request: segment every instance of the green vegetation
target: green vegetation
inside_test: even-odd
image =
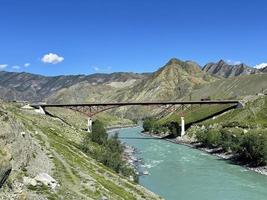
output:
[[[63,108],[47,108],[47,111],[53,115],[58,117],[68,123],[72,126],[81,129],[86,129],[87,125],[87,118],[84,114],[67,109]],[[135,123],[134,122],[128,119],[123,119],[111,114],[107,112],[101,112],[103,113],[99,113],[93,117],[95,118],[93,119],[97,119],[99,120],[104,124],[105,128],[117,126],[123,126],[132,125]]]
[[[180,126],[179,126],[181,118],[181,116],[184,116],[186,125],[188,125],[192,123],[206,118],[214,114],[226,109],[230,107],[229,105],[204,105],[200,106],[193,106],[183,111],[179,110],[181,111],[174,112],[160,119],[156,119],[151,117],[144,120],[143,125],[144,131],[150,132],[156,134],[169,133],[175,135],[173,136],[178,136],[180,131]]]
[[[235,77],[224,79],[220,79],[209,84],[201,85],[201,87],[197,89],[192,91],[192,96],[191,96],[193,100],[198,100],[205,97],[209,96],[213,99],[240,99],[243,97],[250,95],[256,95],[256,93],[262,92],[262,90],[266,89],[267,81],[267,74],[265,73],[263,74],[254,74]]]
[[[38,161],[40,153],[47,158],[47,165],[53,165],[53,169],[49,174],[60,184],[55,191],[44,187],[29,187],[22,189],[29,193],[36,194],[42,198],[53,199],[100,199],[104,196],[110,199],[126,200],[142,199],[160,199],[160,198],[134,182],[122,176],[124,174],[128,176],[132,170],[119,162],[121,158],[122,146],[118,141],[116,136],[110,138],[105,141],[106,135],[102,134],[104,143],[101,145],[91,140],[91,136],[84,131],[71,125],[71,117],[66,120],[69,124],[51,117],[38,114],[32,111],[25,111],[9,104],[5,104],[5,109],[9,118],[8,124],[12,124],[12,126],[18,133],[18,138],[15,137],[11,140],[20,140],[24,142],[28,141],[35,144],[36,151],[32,152],[27,150],[29,145],[23,147],[28,151],[23,151],[30,163],[34,163],[34,168],[42,170],[42,164],[38,165]],[[23,165],[23,171],[13,171],[11,182],[16,181],[22,181],[23,176],[31,177],[30,170],[32,169]],[[81,149],[81,143],[88,135],[87,146],[89,153],[84,153]],[[22,131],[26,133],[26,138],[23,139],[20,134]],[[101,157],[104,151],[106,161],[109,161],[104,164],[104,156]],[[21,157],[14,157],[14,162]],[[3,132],[5,134],[5,127],[1,127]],[[102,165],[98,159],[103,160]],[[22,147],[22,144],[17,147]],[[118,170],[120,174],[116,173]],[[9,134],[9,130],[6,133]]]
[[[118,138],[118,137],[117,133],[109,138],[107,133],[102,122],[98,120],[93,121],[92,129],[92,133],[88,133],[84,138],[81,146],[83,151],[97,160],[106,166],[112,169],[116,172],[121,174],[127,177],[131,176],[134,178],[135,182],[138,182],[138,177],[135,173],[134,169],[127,165],[126,163],[122,158],[123,151],[123,147]],[[94,142],[100,145],[100,147],[92,150],[90,148],[91,142]]]
[[[197,140],[207,147],[211,148],[218,147],[222,147],[224,151],[229,152],[236,155],[240,161],[250,164],[254,166],[267,165],[267,130],[262,129],[254,130],[249,130],[249,132],[245,133],[240,129],[236,128],[229,128],[217,127],[215,128],[210,128],[197,131],[195,135]]]
[[[210,148],[217,147],[222,147],[225,152],[229,152],[235,154],[238,158],[240,160],[246,163],[248,163],[254,166],[265,165],[267,164],[267,129],[266,131],[267,124],[266,120],[267,112],[267,97],[259,97],[255,100],[250,102],[243,108],[230,111],[220,116],[215,119],[208,120],[198,124],[198,128],[204,126],[206,128],[199,128],[197,130],[189,129],[188,134],[191,136],[195,136],[196,139],[204,145]]]
[[[143,123],[143,125],[144,131],[153,133],[155,134],[164,133],[168,131],[168,127],[163,126],[159,126],[161,125],[156,121],[158,120],[151,118],[146,118]]]

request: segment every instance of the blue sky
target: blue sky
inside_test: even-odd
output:
[[[267,61],[267,1],[263,0],[188,0],[184,1],[174,0],[47,0],[0,0],[0,70],[15,71],[24,71],[47,75],[72,74],[89,74],[99,72],[109,73],[117,71],[149,72],[155,70],[167,62],[170,58],[175,57],[184,60],[193,60],[202,65],[208,62],[223,59],[233,62],[241,61],[253,66]]]

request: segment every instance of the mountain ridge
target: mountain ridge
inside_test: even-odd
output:
[[[213,75],[222,77],[226,78],[239,76],[253,74],[260,73],[261,71],[255,68],[250,67],[244,64],[245,63],[235,64],[233,65],[228,63],[221,59],[217,63],[211,62],[212,63],[208,63],[203,67],[203,71]]]
[[[193,90],[200,87],[204,84],[208,84],[220,79],[243,76],[253,74],[267,73],[267,67],[260,69],[252,68],[244,64],[232,65],[227,64],[225,61],[221,60],[216,63],[208,63],[203,68],[197,63],[193,61],[183,61],[176,58],[172,58],[162,67],[152,73],[115,72],[110,74],[99,73],[87,75],[70,75],[48,76],[39,75],[23,72],[20,73],[0,71],[0,98],[7,100],[24,100],[34,102],[46,101],[53,103],[105,101],[149,100],[155,100],[178,99],[187,95]]]

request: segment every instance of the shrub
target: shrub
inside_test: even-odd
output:
[[[265,134],[262,134],[257,131],[251,131],[243,137],[241,145],[242,148],[240,152],[242,158],[250,162],[254,165],[259,166],[257,165],[262,165],[266,164],[267,158],[267,138]]]
[[[219,146],[217,145],[221,144],[221,135],[220,131],[219,131],[216,129],[211,129],[207,131],[206,140],[206,145],[210,147]]]
[[[224,128],[222,129],[221,130],[221,144],[222,148],[226,151],[239,152],[242,147],[241,146],[242,138],[243,136],[242,131],[241,133],[239,129],[232,128],[234,129]]]
[[[112,169],[116,172],[128,177],[131,176],[133,177],[135,181],[138,181],[138,177],[135,173],[134,169],[130,167],[128,167],[124,160],[122,158],[123,150],[123,146],[119,140],[118,137],[118,133],[117,133],[109,138],[103,125],[99,120],[97,120],[93,123],[92,132],[93,133],[87,133],[82,142],[81,147],[82,150],[106,166]],[[96,144],[90,146],[91,141],[95,142]]]
[[[155,121],[151,118],[146,118],[143,123],[143,127],[144,131],[149,132],[147,131],[152,131],[152,130],[154,127]]]
[[[204,144],[208,143],[207,142],[207,130],[206,129],[202,129],[196,132],[196,139],[200,142]]]
[[[92,128],[92,132],[91,137],[92,141],[97,143],[101,145],[102,144],[104,144],[107,140],[108,136],[106,131],[102,122],[98,120],[97,120],[93,122]]]

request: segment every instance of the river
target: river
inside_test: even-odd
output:
[[[143,162],[140,169],[149,171],[149,175],[140,176],[139,183],[140,184],[167,200],[254,200],[267,200],[267,177],[245,169],[239,166],[230,164],[226,161],[220,159],[216,157],[192,148],[182,145],[171,143],[167,141],[152,138],[152,137],[141,135],[142,127],[136,127],[119,130],[119,137],[122,142],[134,147],[138,150],[137,157],[142,158]]]

